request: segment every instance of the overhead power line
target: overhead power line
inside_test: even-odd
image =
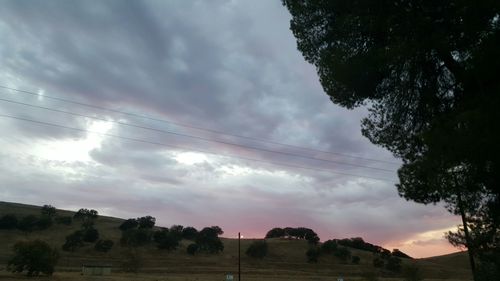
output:
[[[218,143],[228,145],[254,150],[278,154],[306,159],[335,164],[354,167],[363,168],[394,173],[395,171],[393,170],[356,164],[333,160],[319,158],[288,152],[279,151],[263,148],[253,146],[245,145],[224,141],[216,140],[180,133],[144,126],[133,124],[86,115],[62,110],[15,101],[7,99],[0,98],[1,101],[24,106],[46,110],[54,112],[66,114],[81,117],[102,121],[114,123],[119,125],[153,131],[161,133],[200,140],[208,142]]]
[[[315,171],[321,171],[336,174],[348,176],[378,180],[387,182],[394,183],[394,181],[390,179],[386,178],[381,178],[368,176],[364,176],[348,173],[335,171],[331,169],[312,168],[304,166],[288,164],[279,162],[269,161],[232,155],[216,153],[214,152],[186,147],[150,141],[142,139],[133,138],[117,135],[92,131],[86,129],[76,128],[68,126],[47,122],[41,121],[10,115],[0,114],[0,118],[1,117],[18,120],[26,122],[35,123],[33,124],[48,126],[89,133],[99,135],[120,139],[136,142],[146,143],[148,144],[167,147],[203,153],[224,157],[256,162],[280,166],[310,170]]]
[[[400,165],[400,163],[392,161],[356,156],[348,154],[324,150],[315,149],[299,146],[263,139],[230,133],[201,127],[188,124],[170,121],[139,114],[104,107],[81,102],[48,95],[43,95],[44,98],[60,101],[61,102],[73,104],[101,110],[149,120],[173,125],[217,134],[245,139],[257,142],[265,143],[282,146],[314,152],[330,154],[350,158],[383,163],[396,165]],[[20,93],[39,97],[40,94],[33,92],[0,85],[0,88],[6,89]]]

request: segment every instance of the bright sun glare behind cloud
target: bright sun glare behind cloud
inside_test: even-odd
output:
[[[181,153],[180,153],[175,156],[175,160],[180,163],[187,165],[191,165],[200,163],[204,162],[208,160],[206,156],[204,154],[192,152],[183,152]]]
[[[87,162],[92,160],[89,155],[90,151],[96,148],[99,148],[102,142],[107,136],[99,135],[106,133],[112,129],[113,125],[111,122],[99,121],[90,121],[85,129],[89,131],[84,139],[72,140],[74,139],[67,140],[47,141],[34,148],[36,155],[49,160],[74,162],[79,161],[83,161]],[[96,132],[97,134],[89,132]]]

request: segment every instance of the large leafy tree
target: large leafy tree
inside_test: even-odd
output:
[[[57,250],[51,247],[46,242],[39,240],[34,240],[32,241],[24,241],[18,242],[13,246],[14,253],[13,257],[9,260],[8,265],[9,270],[20,273],[26,271],[27,276],[36,276],[42,273],[48,275],[52,275],[54,268],[58,261],[59,257]]]
[[[362,121],[362,132],[371,141],[388,149],[404,161],[398,173],[400,180],[398,187],[400,195],[407,199],[426,204],[445,201],[451,211],[462,216],[464,224],[464,238],[469,241],[467,217],[474,217],[478,206],[488,205],[487,216],[492,217],[498,208],[500,189],[500,109],[500,82],[497,71],[500,67],[500,2],[493,0],[471,1],[447,0],[381,0],[331,1],[311,0],[282,0],[292,15],[291,28],[297,40],[298,48],[308,62],[316,66],[322,86],[333,102],[350,109],[365,104],[370,108],[370,115]],[[470,240],[467,245],[473,257],[473,244]]]

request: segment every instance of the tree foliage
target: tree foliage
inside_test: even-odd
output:
[[[48,275],[52,275],[56,264],[57,264],[59,257],[57,250],[51,247],[46,242],[39,240],[34,240],[32,241],[18,242],[13,246],[14,256],[9,260],[8,265],[9,271],[21,273],[26,271],[27,276],[38,276],[40,273]]]
[[[310,247],[306,252],[307,262],[312,263],[317,263],[321,253],[319,248],[315,247]]]
[[[141,217],[137,218],[138,226],[141,229],[151,229],[154,227],[156,220],[157,219],[151,216],[143,216],[145,217]]]
[[[193,243],[189,244],[186,250],[188,254],[194,256],[198,251],[199,247],[196,243]]]
[[[370,115],[362,121],[362,132],[372,143],[385,147],[404,162],[398,173],[400,182],[397,186],[400,195],[406,199],[426,204],[445,201],[450,211],[460,214],[464,218],[477,216],[474,211],[486,204],[494,204],[486,214],[490,218],[500,207],[500,133],[500,81],[496,70],[500,67],[500,2],[495,0],[475,1],[409,1],[346,1],[282,0],[292,15],[290,27],[296,38],[298,47],[307,61],[315,65],[323,88],[334,103],[349,108],[365,105],[370,105]],[[497,237],[491,237],[489,251],[498,250]],[[466,241],[470,253],[476,253],[473,241]],[[498,232],[498,223],[488,232]]]
[[[311,229],[303,227],[291,228],[293,227],[287,227],[283,228],[274,228],[267,232],[265,238],[282,238],[286,237],[288,238],[303,239],[307,240],[310,244],[315,245],[319,242],[320,239],[316,233]]]
[[[124,221],[119,227],[119,228],[121,231],[125,231],[129,229],[137,228],[139,224],[137,220],[132,218]]]
[[[198,235],[198,230],[196,228],[187,226],[183,229],[182,234],[183,239],[190,240],[195,240],[197,235]]]
[[[74,215],[74,219],[87,220],[94,220],[98,218],[98,211],[97,211],[93,209],[80,208]]]
[[[266,241],[264,240],[258,240],[260,241],[255,241],[250,244],[245,253],[249,256],[255,258],[261,259],[265,257],[268,253],[268,245]]]
[[[63,250],[72,252],[76,250],[84,245],[83,236],[84,235],[83,231],[76,231],[71,234],[67,236],[66,235],[66,240],[62,247]]]
[[[94,248],[96,250],[102,252],[107,252],[113,248],[114,242],[111,240],[98,240],[95,245]]]
[[[224,251],[224,246],[218,235],[223,232],[221,228],[217,226],[213,226],[211,227],[206,227],[201,230],[198,234],[195,241],[198,246],[199,251],[203,251],[214,254]]]
[[[41,209],[41,213],[42,215],[52,217],[56,215],[56,208],[54,206],[48,205],[43,205]]]
[[[7,215],[3,215],[0,219],[0,229],[13,229],[17,228],[18,220],[16,216],[12,214],[5,214]]]

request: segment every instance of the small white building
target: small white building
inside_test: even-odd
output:
[[[87,263],[82,265],[82,275],[93,276],[111,275],[111,271],[112,265],[110,264]]]

